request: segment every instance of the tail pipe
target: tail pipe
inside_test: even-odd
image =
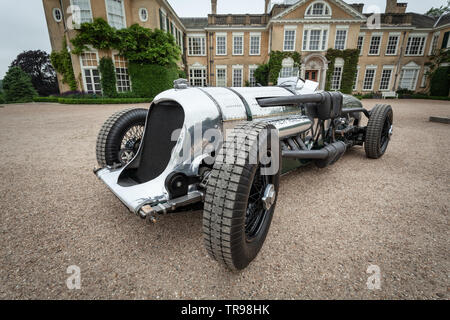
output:
[[[336,142],[328,145],[321,149],[317,150],[282,150],[282,156],[286,158],[290,158],[304,160],[315,160],[317,166],[322,168],[333,164],[340,159],[345,152],[347,147],[345,143],[341,141]]]

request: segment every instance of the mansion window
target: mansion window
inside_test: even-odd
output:
[[[126,27],[125,17],[125,13],[124,9],[123,0],[106,0],[106,6],[108,21],[111,26],[117,29],[121,29]]]
[[[423,56],[424,52],[426,37],[426,35],[420,35],[418,36],[409,36],[406,48],[405,55],[410,56]]]
[[[286,51],[294,51],[295,49],[296,31],[296,29],[287,29],[287,27],[284,31],[284,41],[283,50]]]
[[[249,81],[250,87],[255,87],[257,83],[256,82],[255,73],[254,75],[256,68],[257,70],[257,66],[249,66]]]
[[[180,31],[177,27],[176,30],[176,35],[177,45],[180,47],[182,55],[184,52],[183,39],[183,35],[182,31]]]
[[[326,49],[327,38],[328,34],[328,30],[326,29],[305,29],[304,31],[303,48],[304,51],[325,51]]]
[[[206,77],[206,67],[190,67],[189,70],[189,75],[190,85],[196,87],[205,87],[207,78]]]
[[[343,68],[341,67],[335,67],[332,75],[331,82],[331,90],[340,90],[341,85],[342,73]]]
[[[369,50],[369,55],[379,55],[380,53],[380,49],[382,36],[380,35],[372,35]]]
[[[367,68],[365,74],[363,85],[363,90],[366,91],[372,91],[373,89],[375,78],[376,72],[376,68]]]
[[[421,82],[421,87],[424,88],[427,86],[428,78],[430,70],[430,67],[426,66],[424,69],[424,71]]]
[[[440,38],[440,33],[438,32],[433,35],[432,42],[430,48],[429,55],[434,55],[438,46],[439,36]]]
[[[244,53],[244,46],[243,48],[244,40],[244,35],[241,33],[237,33],[239,34],[233,34],[233,55],[243,55]]]
[[[232,81],[232,86],[235,87],[242,87],[243,85],[243,68],[240,66],[233,66]]]
[[[395,55],[397,54],[397,50],[400,37],[400,35],[390,35],[388,39],[388,41],[386,49],[386,55]]]
[[[165,11],[160,8],[159,10],[160,22],[160,29],[166,31],[168,30],[167,15]]]
[[[417,83],[420,68],[403,68],[401,74],[399,88],[403,89],[407,89],[413,91],[415,90]]]
[[[357,44],[357,48],[359,51],[361,56],[363,53],[363,48],[365,36],[364,34],[360,34],[358,38]]]
[[[390,87],[391,79],[393,71],[393,68],[383,68],[380,81],[380,91],[389,91]]]
[[[340,50],[345,50],[346,46],[347,36],[347,30],[345,29],[337,29],[336,32],[335,45],[335,49]]]
[[[340,90],[341,88],[341,84],[343,71],[344,61],[342,58],[337,58],[335,62],[335,65],[331,79],[331,87],[330,85],[331,90]]]
[[[98,68],[98,57],[97,52],[94,51],[90,52],[83,52],[80,56],[82,72],[84,83],[84,91],[90,94],[102,94],[101,84],[100,79],[100,74]]]
[[[141,21],[144,22],[148,21],[148,10],[145,8],[140,8],[139,11],[139,16]]]
[[[191,56],[202,56],[206,55],[206,37],[203,35],[192,35],[188,36],[188,54]]]
[[[305,17],[322,17],[324,16],[331,17],[331,10],[330,8],[325,2],[321,1],[317,1],[312,4],[307,8]]]
[[[357,69],[357,73],[356,71],[353,81],[353,91],[356,91],[357,89],[358,82],[359,78],[360,67],[358,65]]]
[[[124,92],[131,91],[131,83],[128,71],[128,62],[125,57],[118,55],[114,55],[114,61],[116,77],[116,83],[117,91],[120,92]]]
[[[252,34],[251,32],[250,37],[250,55],[260,55],[261,38],[261,34],[260,33],[256,33]]]
[[[93,21],[92,13],[91,9],[90,0],[71,0],[71,4],[73,7],[71,11],[75,24],[89,23]]]
[[[226,33],[224,34],[216,34],[216,55],[227,55],[227,35]]]
[[[62,13],[60,9],[58,8],[53,8],[52,12],[53,14],[54,20],[57,22],[61,22],[62,20]]]
[[[226,66],[217,66],[216,69],[216,86],[219,87],[226,87],[227,85],[227,70]]]
[[[279,76],[281,78],[285,78],[294,77],[298,76],[298,68],[295,68],[294,65],[294,61],[293,59],[289,57],[282,60],[282,67],[280,71]]]

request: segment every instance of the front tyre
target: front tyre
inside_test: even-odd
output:
[[[204,244],[210,256],[229,269],[236,270],[244,269],[256,257],[264,242],[269,229],[275,208],[279,189],[279,184],[281,157],[278,134],[274,127],[264,123],[252,122],[236,126],[232,131],[217,157],[207,184],[203,217],[203,224]]]
[[[126,165],[136,154],[139,148],[143,135],[148,110],[139,108],[120,110],[105,121],[97,137],[96,150],[97,162],[102,167],[118,165]]]
[[[368,123],[365,142],[365,150],[367,158],[377,159],[383,156],[386,151],[392,135],[393,127],[393,111],[391,105],[378,104],[372,109],[370,118]]]

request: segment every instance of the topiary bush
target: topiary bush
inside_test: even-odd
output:
[[[262,64],[254,71],[254,75],[256,82],[257,83],[263,86],[267,86],[269,81],[269,75],[270,73],[269,64]]]
[[[115,71],[114,64],[111,58],[107,57],[101,57],[99,65],[99,69],[101,76],[101,84],[104,96],[110,98],[117,96],[116,83],[116,76]]]
[[[431,96],[449,96],[450,78],[450,67],[441,67],[436,69],[436,70],[432,75],[431,81],[430,92]]]
[[[34,97],[38,95],[36,90],[35,90],[31,81],[31,77],[24,72],[20,67],[11,67],[8,71],[3,81],[3,85],[4,95],[5,101],[9,103],[32,102]]]
[[[158,65],[145,65],[134,63],[130,63],[129,68],[129,72],[133,86],[133,96],[145,98],[150,97],[154,97],[161,92],[171,88],[173,88],[173,81],[179,78],[179,74],[177,68],[169,68]]]

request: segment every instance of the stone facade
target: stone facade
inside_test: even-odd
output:
[[[324,89],[328,64],[325,55],[327,49],[362,49],[355,79],[354,92],[364,93],[396,90],[402,88],[420,92],[427,90],[426,64],[434,50],[449,47],[450,17],[431,18],[421,14],[406,13],[407,5],[396,0],[386,0],[386,12],[376,17],[363,13],[363,4],[348,4],[341,0],[286,0],[284,4],[271,5],[269,0],[265,0],[265,12],[257,15],[238,14],[220,15],[216,13],[217,0],[211,0],[211,14],[203,18],[179,18],[166,0],[43,0],[52,47],[60,51],[64,34],[70,40],[76,31],[67,28],[68,7],[72,4],[82,6],[82,17],[97,17],[102,17],[116,27],[127,26],[136,23],[149,28],[161,28],[173,33],[183,50],[183,56],[180,60],[180,67],[185,68],[192,85],[226,86],[255,85],[253,73],[257,66],[268,62],[270,51],[298,51],[302,57],[302,66],[300,70],[295,70],[290,60],[283,61],[282,75],[298,74],[302,77],[319,82],[320,88]],[[98,79],[95,63],[88,62],[104,56],[113,56],[118,71],[122,73],[122,78],[118,80],[118,87],[125,76],[126,62],[112,52],[92,50],[94,56],[82,57],[71,55],[80,90],[89,91],[94,87],[87,85]],[[342,75],[343,61],[337,61],[333,70],[332,89],[339,90]],[[59,9],[63,17],[59,22],[54,12]],[[132,84],[120,89],[124,91],[132,89]],[[65,85],[60,84],[62,92],[68,89]],[[142,9],[146,12],[145,20],[142,16]]]

